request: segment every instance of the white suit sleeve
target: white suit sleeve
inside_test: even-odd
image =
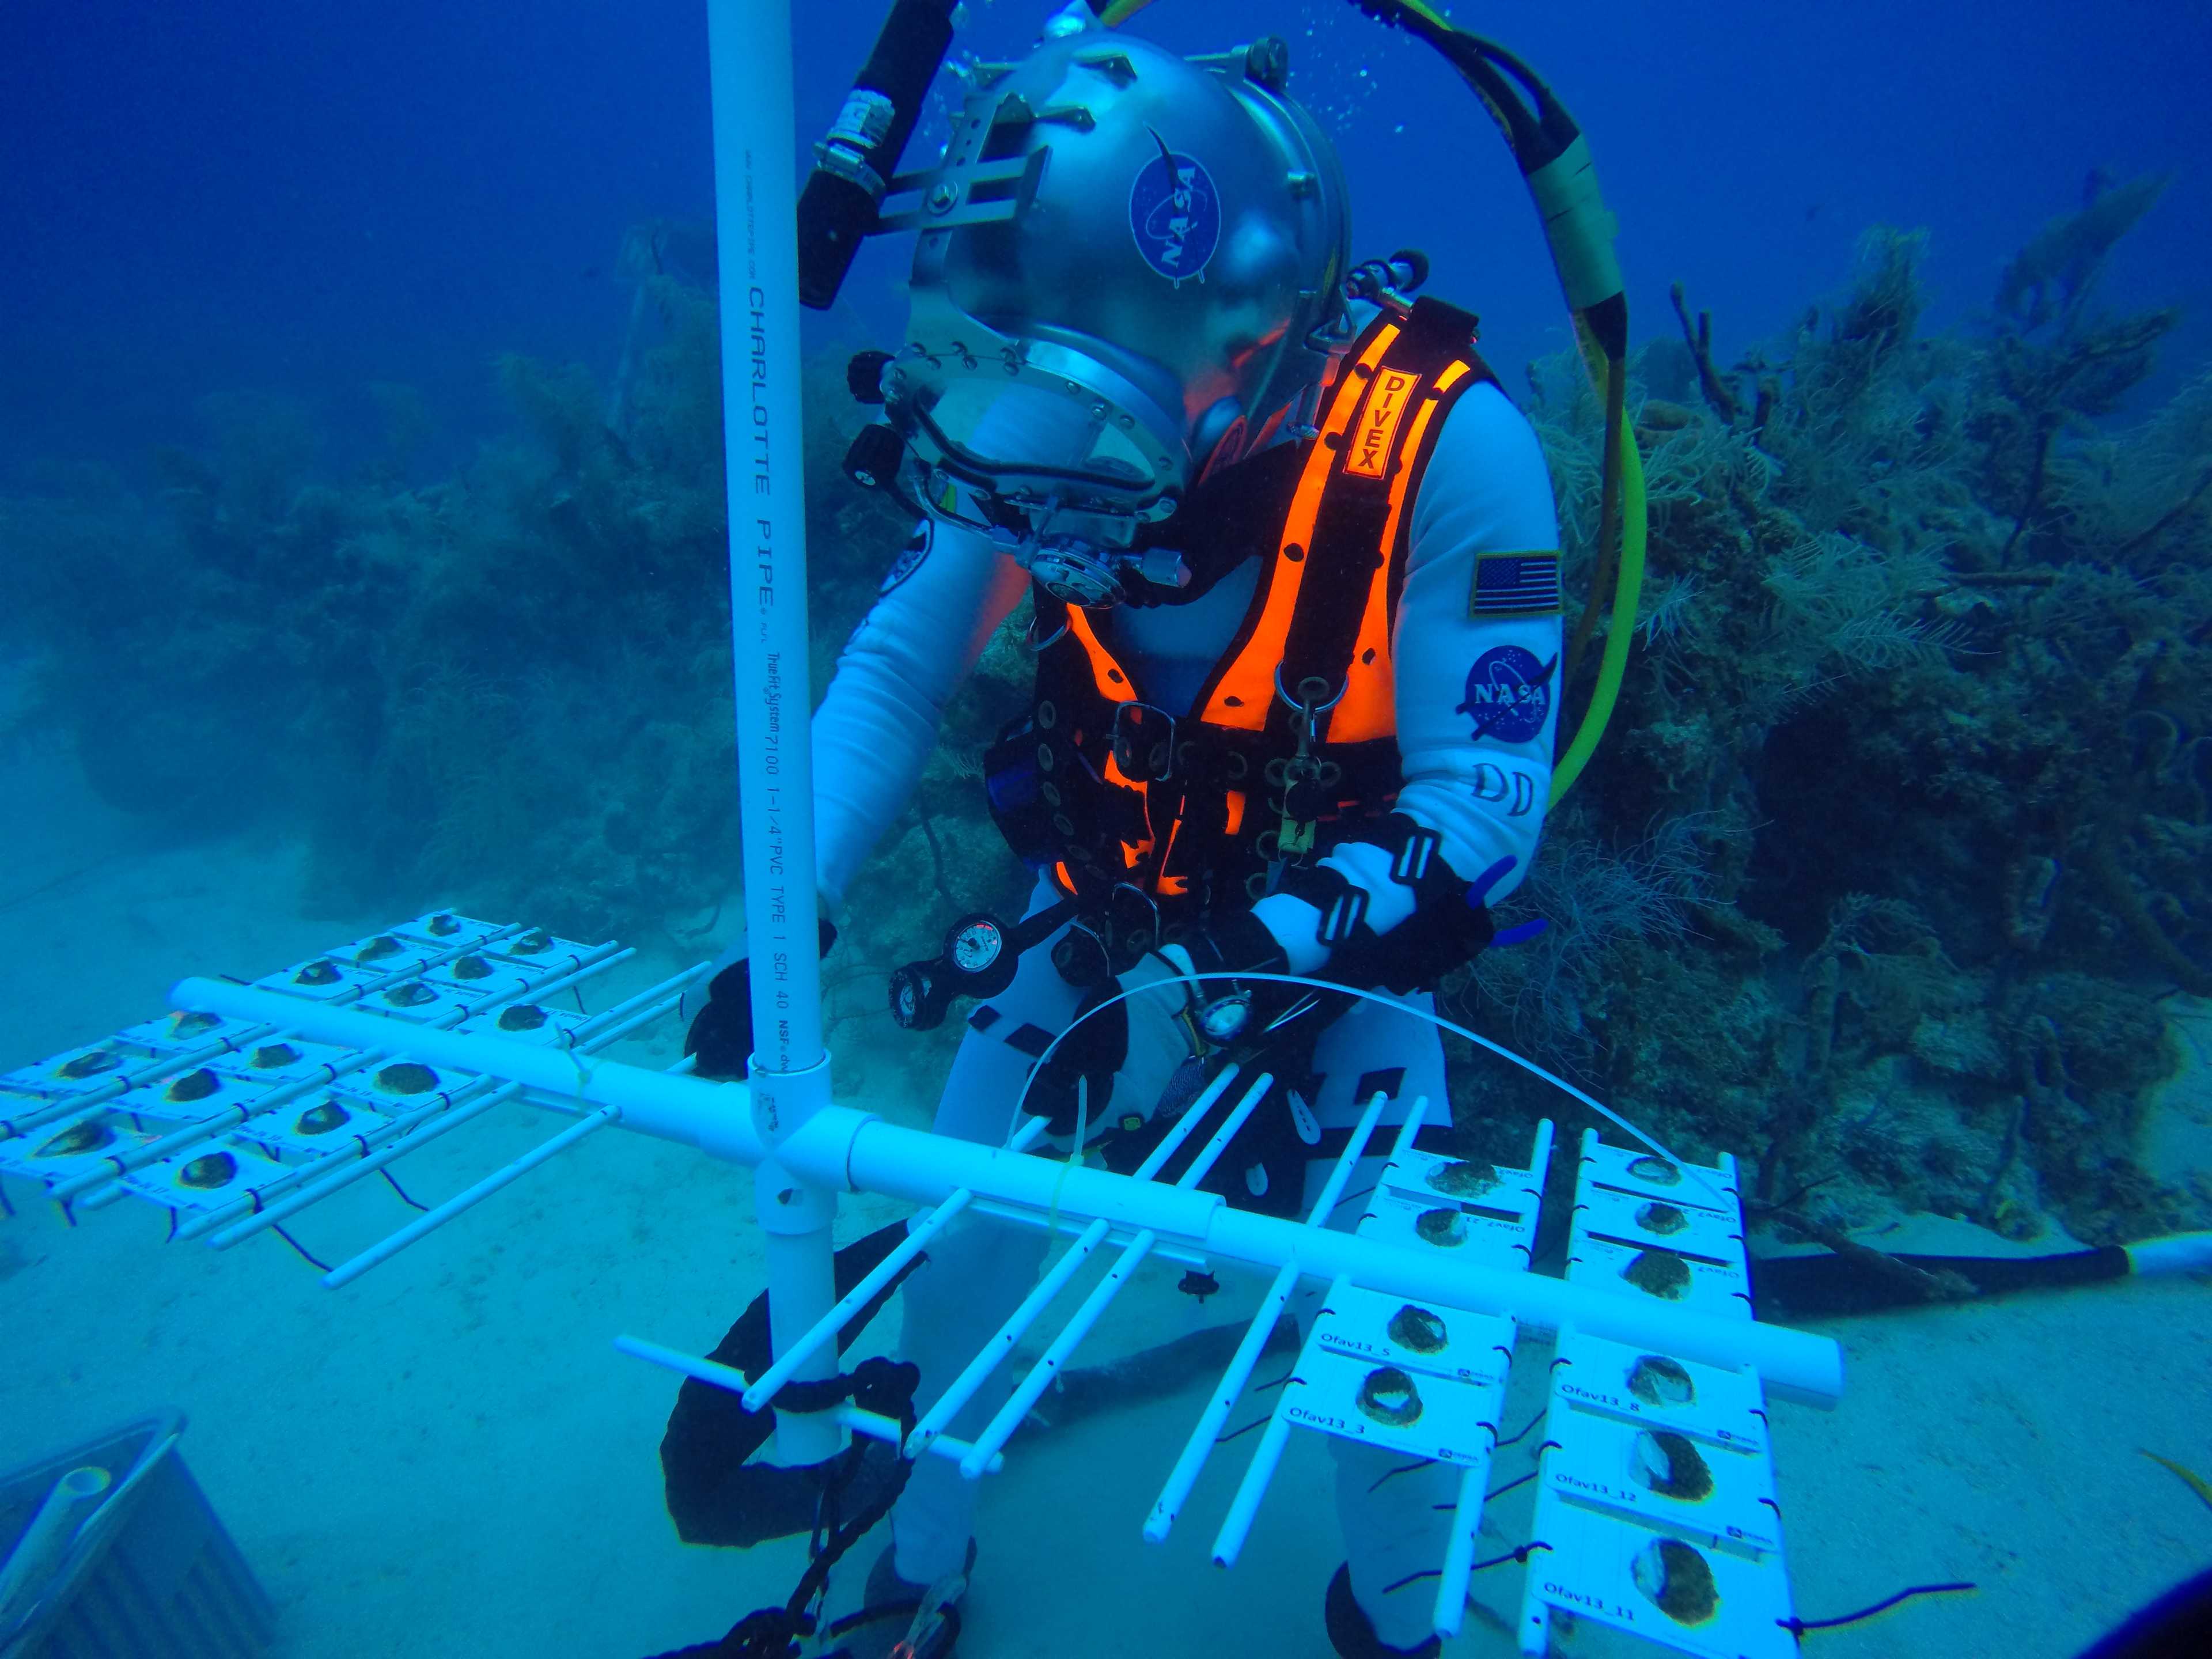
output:
[[[975,665],[994,630],[1018,603],[1027,579],[1018,565],[979,535],[925,521],[844,649],[812,726],[817,886],[835,906],[884,830],[902,810],[934,745],[945,703]]]
[[[1557,551],[1559,544],[1553,498],[1541,450],[1531,426],[1498,387],[1486,382],[1463,394],[1447,417],[1420,484],[1409,532],[1407,565],[1393,640],[1395,715],[1403,779],[1396,809],[1442,836],[1441,854],[1457,875],[1470,881],[1504,858],[1514,866],[1488,892],[1492,902],[1518,884],[1534,855],[1547,804],[1555,735],[1562,629],[1559,615],[1498,615],[1502,596],[1487,586],[1479,606],[1475,574],[1479,554]],[[1368,926],[1384,934],[1413,914],[1414,890],[1389,878],[1390,854],[1372,843],[1346,842],[1322,861],[1369,893]],[[1320,913],[1301,898],[1278,893],[1260,901],[1254,911],[1287,951],[1293,971],[1313,971],[1329,954],[1316,936]]]

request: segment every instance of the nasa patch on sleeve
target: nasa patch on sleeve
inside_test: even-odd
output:
[[[1133,182],[1128,209],[1130,229],[1140,255],[1157,274],[1174,281],[1199,276],[1203,272],[1218,246],[1222,224],[1219,197],[1207,169],[1193,156],[1169,151],[1163,143],[1159,155],[1146,163]]]
[[[1483,653],[1469,670],[1465,684],[1465,699],[1454,711],[1469,716],[1474,723],[1473,738],[1511,744],[1530,741],[1540,732],[1550,711],[1553,663],[1541,662],[1533,653],[1517,646],[1501,646]]]
[[[924,520],[902,548],[887,573],[879,588],[879,597],[889,594],[911,577],[927,558],[933,544],[934,521]]]

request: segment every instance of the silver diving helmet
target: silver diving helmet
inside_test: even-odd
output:
[[[1133,577],[1173,586],[1182,578],[1176,556],[1133,549],[1139,531],[1173,514],[1217,446],[1237,443],[1319,382],[1343,318],[1348,219],[1342,173],[1332,145],[1314,118],[1286,94],[1287,52],[1279,40],[1188,60],[1148,41],[1095,28],[1080,5],[1056,16],[1045,40],[1018,64],[975,68],[941,164],[919,179],[909,323],[904,348],[879,365],[888,427],[878,471],[896,466],[901,492],[933,516],[981,530],[1003,544],[1054,594],[1084,606],[1115,604]]]

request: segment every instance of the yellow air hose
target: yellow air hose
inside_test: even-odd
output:
[[[1606,492],[1618,502],[1613,511],[1601,511],[1599,560],[1602,563],[1607,527],[1618,522],[1621,543],[1609,621],[1597,678],[1588,708],[1572,740],[1554,767],[1548,804],[1556,805],[1579,776],[1599,743],[1617,701],[1639,605],[1648,533],[1645,482],[1632,428],[1622,416],[1626,374],[1625,363],[1614,358],[1607,366],[1607,440],[1610,450]],[[1590,599],[1591,615],[1603,600],[1595,584]],[[1563,695],[1567,683],[1564,673],[1559,682]]]

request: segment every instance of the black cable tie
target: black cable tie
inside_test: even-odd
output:
[[[327,1264],[318,1259],[309,1252],[280,1224],[275,1224],[271,1229],[306,1261],[319,1271],[327,1273],[331,1270]]]
[[[1387,1480],[1401,1474],[1427,1467],[1435,1460],[1422,1459],[1413,1462],[1392,1468],[1377,1477],[1368,1490],[1370,1494],[1376,1490]]]
[[[1902,1590],[1863,1610],[1838,1617],[1810,1620],[1792,1618],[1776,1620],[1776,1623],[1798,1638],[1808,1631],[1841,1627],[1869,1619],[1914,1597],[1929,1595],[1973,1592],[1979,1589],[1976,1583],[1964,1581],[1913,1586]]]
[[[1414,1572],[1385,1587],[1380,1594],[1387,1595],[1409,1585],[1425,1579],[1441,1577],[1441,1569],[1430,1569]]]
[[[399,1184],[390,1172],[388,1165],[380,1169],[379,1173],[404,1202],[417,1211],[427,1211],[428,1207],[412,1198]]]
[[[1537,1478],[1537,1472],[1532,1471],[1485,1494],[1485,1504]]]
[[[1496,1442],[1493,1450],[1514,1444],[1522,1439],[1543,1420],[1547,1413],[1548,1407],[1540,1409],[1523,1428],[1508,1439]],[[1561,1361],[1557,1363],[1571,1363]]]
[[[1525,1565],[1531,1554],[1538,1551],[1549,1552],[1553,1548],[1548,1543],[1534,1540],[1504,1555],[1475,1564],[1469,1571],[1480,1571],[1510,1562]]]

